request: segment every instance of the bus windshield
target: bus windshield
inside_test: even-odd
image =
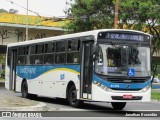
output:
[[[145,77],[150,76],[150,48],[145,46],[127,45],[112,45],[100,44],[99,47],[98,54],[96,55],[95,66],[95,72],[102,75],[115,76],[120,76],[137,77]],[[129,73],[130,72],[132,73]]]

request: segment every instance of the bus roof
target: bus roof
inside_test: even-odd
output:
[[[120,29],[98,29],[100,30],[95,30],[83,32],[76,33],[64,35],[56,36],[45,38],[38,39],[26,41],[21,42],[13,43],[8,44],[8,47],[19,46],[27,45],[32,44],[44,42],[47,42],[57,40],[65,39],[80,37],[86,36],[93,35],[95,40],[96,40],[97,36],[94,35],[96,35],[100,32],[107,31],[126,31],[133,32],[142,33],[150,36],[149,34],[139,31],[134,30]]]

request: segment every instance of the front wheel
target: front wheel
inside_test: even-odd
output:
[[[71,86],[71,88],[69,90],[69,94],[68,98],[69,104],[73,107],[79,107],[82,102],[82,101],[77,99],[77,94],[76,87],[75,86]]]
[[[126,102],[111,102],[112,107],[116,110],[121,110],[126,106]]]

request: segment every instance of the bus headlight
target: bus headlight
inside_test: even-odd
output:
[[[112,90],[110,88],[106,87],[103,89],[107,92],[111,92]]]
[[[100,82],[94,81],[93,83],[97,85],[99,87],[107,92],[111,92],[111,89],[102,84],[98,83]]]
[[[141,92],[145,92],[152,86],[150,85],[147,86],[141,90]]]

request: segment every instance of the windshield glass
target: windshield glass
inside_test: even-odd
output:
[[[133,45],[110,45],[100,44],[98,54],[96,55],[95,66],[95,72],[99,74],[113,76],[118,76],[141,77],[150,76],[150,49],[149,47],[145,47]]]

